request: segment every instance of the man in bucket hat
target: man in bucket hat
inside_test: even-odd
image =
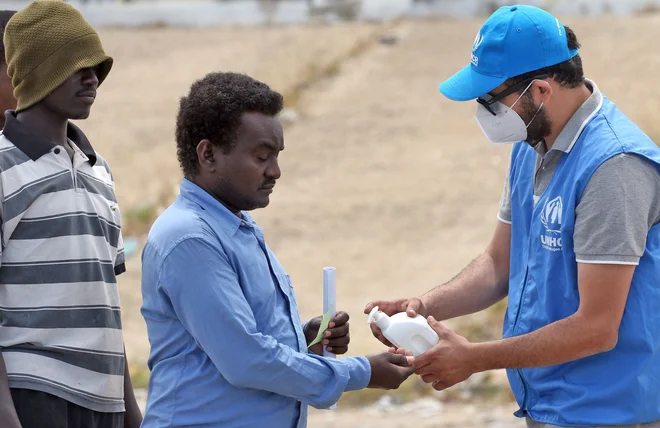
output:
[[[0,365],[6,365],[7,378],[0,379],[2,401],[0,419],[11,426],[62,428],[103,428],[138,427],[142,419],[133,395],[122,339],[120,307],[116,276],[125,271],[119,212],[109,165],[95,151],[82,131],[68,121],[88,118],[99,87],[108,74],[114,61],[105,53],[97,34],[76,9],[60,0],[35,1],[14,15],[7,25],[4,36],[8,74],[12,81],[17,108],[7,112],[3,133],[0,137],[0,191],[2,231],[0,258]],[[10,390],[11,403],[7,403],[7,385]]]
[[[4,127],[4,111],[16,108],[16,99],[14,98],[11,80],[7,74],[7,66],[5,58],[5,53],[4,44],[1,39],[3,38],[5,28],[9,20],[16,12],[11,10],[1,10],[0,13],[0,128]]]

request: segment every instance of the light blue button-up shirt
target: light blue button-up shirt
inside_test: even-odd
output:
[[[206,427],[306,427],[307,405],[325,409],[335,403],[343,392],[365,388],[371,377],[370,365],[364,356],[328,359],[307,352],[307,347],[290,278],[265,243],[263,232],[245,211],[240,219],[194,183],[183,179],[179,198],[155,221],[142,255],[142,313],[146,321],[151,350],[148,362],[151,374],[146,412],[142,428],[195,426]]]

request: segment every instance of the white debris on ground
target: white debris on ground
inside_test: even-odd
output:
[[[515,403],[501,404],[469,404],[457,402],[450,402],[444,403],[432,397],[423,398],[404,404],[397,404],[397,400],[389,396],[385,396],[372,405],[361,409],[351,408],[342,408],[332,411],[310,409],[310,414],[308,420],[308,428],[332,428],[339,426],[350,428],[401,428],[414,426],[416,428],[523,428],[525,424],[524,420],[513,417],[513,412],[518,409]]]
[[[405,403],[395,396],[385,395],[371,405],[360,408],[354,408],[339,406],[338,410],[319,410],[310,408],[308,422],[308,428],[335,428],[339,426],[346,428],[401,428],[413,426],[417,428],[524,428],[525,422],[514,417],[513,412],[518,409],[515,403],[499,404],[473,404],[458,402],[443,402],[434,397],[427,397]],[[146,389],[135,389],[135,395],[143,414],[146,406],[147,393]]]
[[[512,415],[518,408],[515,402],[484,401],[478,397],[478,391],[485,386],[495,384],[506,387],[506,373],[502,371],[493,371],[487,374],[481,372],[472,376],[466,381],[441,392],[435,392],[431,395],[410,401],[404,401],[398,393],[385,394],[372,404],[362,407],[353,407],[340,403],[337,410],[325,410],[309,409],[308,428],[335,428],[339,426],[346,428],[402,428],[406,427],[427,428],[525,428],[524,420],[516,418]],[[139,405],[144,413],[146,407],[147,393],[146,389],[135,389],[135,395]],[[457,400],[447,400],[450,395]]]
[[[395,399],[391,396],[383,396],[373,405],[366,410],[370,413],[377,416],[383,413],[395,413],[413,415],[417,418],[422,419],[429,419],[441,413],[444,407],[444,403],[436,399],[428,397],[413,401],[408,403],[402,404],[397,403]]]

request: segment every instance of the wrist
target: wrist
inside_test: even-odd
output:
[[[360,390],[368,387],[371,383],[372,369],[372,363],[369,357],[350,357],[340,360],[348,364],[349,374],[349,379],[346,387],[345,392]]]
[[[473,373],[478,373],[494,369],[491,363],[493,360],[491,355],[490,359],[488,354],[493,353],[491,349],[489,353],[490,342],[483,343],[470,343],[468,346],[469,348],[467,353],[468,357],[467,365],[471,368]]]
[[[427,317],[431,315],[432,315],[431,307],[431,303],[429,299],[429,294],[425,294],[418,297],[416,297],[420,300],[421,304],[421,309],[425,312],[420,315]]]

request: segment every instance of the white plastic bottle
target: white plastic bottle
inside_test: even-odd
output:
[[[422,316],[418,314],[415,318],[408,316],[406,312],[397,313],[390,317],[386,313],[382,313],[376,305],[372,310],[368,316],[368,323],[374,322],[381,330],[384,336],[395,346],[412,352],[414,357],[423,354],[439,342],[439,338],[436,332],[429,326],[427,320]]]

